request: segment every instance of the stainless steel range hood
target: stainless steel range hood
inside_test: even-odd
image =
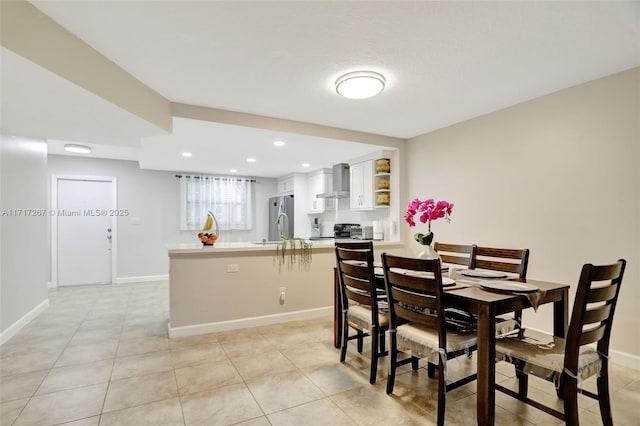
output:
[[[315,195],[318,198],[345,198],[349,197],[350,187],[350,182],[349,165],[346,163],[341,163],[333,166],[332,183],[332,191]]]

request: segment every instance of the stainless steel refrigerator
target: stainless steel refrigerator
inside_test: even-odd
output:
[[[294,238],[294,196],[292,195],[273,197],[269,199],[269,230],[268,241],[278,241],[284,238]]]

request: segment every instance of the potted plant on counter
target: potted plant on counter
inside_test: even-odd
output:
[[[276,251],[274,261],[278,263],[279,272],[284,264],[290,269],[291,269],[297,264],[300,269],[308,269],[312,259],[312,243],[301,238],[285,238],[276,247]]]

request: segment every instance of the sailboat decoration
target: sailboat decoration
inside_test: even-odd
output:
[[[213,246],[215,242],[218,238],[218,233],[219,229],[218,226],[218,222],[215,217],[215,216],[210,209],[207,213],[207,217],[204,225],[202,231],[206,231],[198,233],[198,237],[199,237],[203,245],[208,246]],[[213,232],[205,232],[207,231],[211,231],[214,230]]]

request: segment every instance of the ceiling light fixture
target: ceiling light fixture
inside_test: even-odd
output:
[[[344,97],[351,99],[363,99],[372,97],[380,93],[385,88],[385,80],[384,76],[376,72],[370,71],[355,71],[343,75],[336,80],[335,85],[337,93]]]
[[[91,152],[91,148],[87,146],[78,144],[66,144],[64,147],[65,151],[73,153],[82,154],[87,154]]]
[[[246,161],[252,163],[256,162],[257,160],[254,158],[247,158]]]
[[[184,157],[191,157],[194,155],[190,152],[182,152],[181,156],[182,155]]]
[[[236,173],[237,171],[237,169],[230,169],[229,172],[232,173]]]
[[[275,141],[274,140],[273,145],[277,147],[281,147],[285,145],[285,143],[286,142],[278,140],[280,141]]]
[[[311,166],[310,165],[309,163],[308,163],[302,163],[301,166],[306,168]]]

